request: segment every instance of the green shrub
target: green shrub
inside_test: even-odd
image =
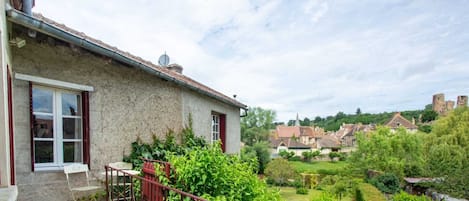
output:
[[[320,151],[313,151],[315,152],[309,151],[304,151],[306,152],[302,152],[303,160],[303,161],[307,162],[311,162],[311,160],[315,157],[320,155]]]
[[[282,150],[279,152],[279,156],[283,158],[288,160],[294,156],[296,154],[292,151]]]
[[[295,172],[293,167],[287,160],[280,158],[271,161],[267,166],[266,171],[265,169],[265,174],[268,178],[272,184],[283,186],[289,184],[288,180],[293,180],[298,177],[297,173]]]
[[[224,154],[220,148],[219,143],[211,146],[202,148],[195,148],[189,151],[183,156],[174,155],[169,157],[170,162],[177,173],[176,181],[174,187],[181,190],[197,195],[203,195],[204,197],[216,200],[245,201],[256,200],[260,201],[269,200],[275,201],[280,199],[279,193],[268,189],[266,183],[258,179],[256,174],[252,170],[248,164],[241,161],[239,157],[235,155],[231,156]]]
[[[299,194],[306,195],[310,192],[309,191],[307,188],[301,187],[296,189],[296,194]]]
[[[290,158],[289,157],[289,161],[301,161],[302,160],[300,156],[294,156]]]
[[[369,183],[373,184],[376,187],[381,191],[387,193],[395,193],[399,191],[400,187],[399,179],[395,174],[391,173],[385,173],[385,174],[377,176],[369,180]]]
[[[430,199],[429,198],[422,195],[422,196],[411,195],[403,191],[402,191],[399,193],[394,195],[392,199],[394,201],[430,201]]]
[[[386,201],[386,199],[383,194],[377,188],[370,184],[366,183],[359,183],[356,192],[355,197],[356,201]]]
[[[325,175],[337,175],[339,172],[339,170],[331,169],[319,169],[316,171],[318,174]]]

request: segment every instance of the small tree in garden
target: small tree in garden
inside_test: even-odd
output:
[[[290,152],[286,150],[281,150],[279,153],[279,155],[283,158],[288,160],[292,158],[295,154],[293,151],[290,151]]]
[[[267,166],[265,173],[269,180],[273,182],[274,184],[282,186],[288,184],[288,180],[290,179],[294,179],[298,176],[294,169],[287,160],[280,158],[271,161]]]
[[[320,155],[320,151],[313,151],[315,152],[309,151],[304,151],[306,152],[302,152],[303,159],[305,162],[309,162],[314,158]]]

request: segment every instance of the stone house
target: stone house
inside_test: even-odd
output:
[[[411,132],[415,132],[419,129],[418,128],[415,124],[415,122],[412,122],[403,117],[400,113],[401,112],[396,112],[390,120],[386,123],[384,125],[390,128],[393,132],[400,127],[402,127],[406,129],[407,131]]]
[[[362,132],[366,133],[371,131],[375,129],[375,125],[372,124],[364,125],[360,123],[356,124],[347,124],[343,123],[340,127],[338,131],[336,131],[333,135],[340,141],[341,145],[342,146],[347,147],[351,147],[356,146],[356,139],[355,134],[358,132]]]
[[[245,105],[182,74],[182,68],[174,65],[169,68],[156,65],[39,15],[30,15],[18,10],[23,8],[0,1],[0,9],[4,14],[0,15],[1,47],[0,51],[2,71],[0,86],[1,90],[0,109],[0,184],[0,197],[4,191],[7,196],[13,196],[12,201],[18,191],[18,200],[68,200],[70,198],[62,166],[73,163],[83,163],[88,164],[94,176],[99,174],[107,163],[120,161],[131,149],[130,144],[138,138],[151,143],[152,135],[163,136],[170,129],[178,131],[188,124],[189,114],[193,119],[193,128],[196,134],[203,136],[210,142],[221,140],[223,149],[228,153],[238,153],[240,148],[240,110],[246,110]]]

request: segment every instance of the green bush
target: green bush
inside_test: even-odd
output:
[[[336,199],[334,195],[329,192],[325,191],[321,193],[320,196],[316,197],[314,197],[310,200],[313,201],[336,201]]]
[[[315,157],[319,156],[320,155],[320,151],[313,151],[315,152],[309,151],[304,151],[306,152],[302,152],[303,160],[303,161],[307,162],[311,162],[311,160]]]
[[[373,184],[376,187],[381,191],[387,193],[395,193],[399,191],[400,187],[399,178],[394,174],[390,173],[386,173],[381,175],[380,175],[373,178],[369,180],[369,183]]]
[[[170,162],[177,173],[176,181],[174,187],[181,190],[197,195],[202,195],[206,198],[217,200],[249,201],[253,200],[258,201],[270,200],[274,201],[280,199],[279,193],[268,189],[266,183],[258,179],[256,174],[252,170],[248,164],[241,161],[239,157],[235,155],[231,156],[224,154],[218,144],[212,146],[201,148],[195,148],[189,151],[183,156],[174,155],[169,157]]]
[[[356,201],[386,201],[386,199],[382,193],[376,188],[372,185],[367,183],[359,183],[356,192],[355,197]]]
[[[310,192],[309,191],[307,188],[301,187],[296,189],[296,194],[299,194],[306,195]]]
[[[294,156],[290,158],[289,157],[289,161],[301,161],[302,160],[300,156]]]
[[[266,171],[265,169],[265,174],[268,178],[270,182],[275,185],[284,186],[288,184],[288,180],[293,180],[298,177],[298,174],[294,171],[294,167],[286,160],[282,158],[278,158],[271,161],[267,166]]]
[[[292,151],[282,150],[279,152],[279,156],[283,158],[288,160],[294,156],[296,154]]]
[[[318,174],[325,175],[337,175],[339,172],[339,170],[329,169],[319,169],[316,171]]]
[[[422,196],[411,195],[403,191],[402,191],[399,193],[394,195],[392,199],[394,201],[430,201],[430,199],[429,198],[422,195]]]

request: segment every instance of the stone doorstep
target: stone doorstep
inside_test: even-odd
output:
[[[15,186],[9,186],[11,187],[0,188],[0,201],[15,201],[17,200],[18,192],[17,187]]]

